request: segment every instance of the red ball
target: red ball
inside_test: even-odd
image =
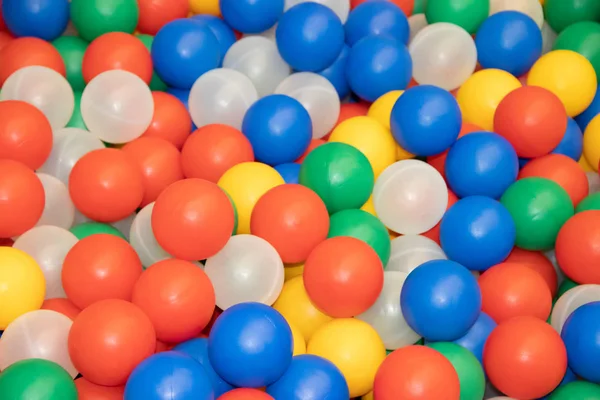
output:
[[[187,17],[189,10],[189,0],[138,0],[139,13],[139,17],[137,30],[141,33],[154,35],[166,24],[174,20]]]
[[[600,284],[600,211],[594,210],[579,212],[569,219],[562,227],[557,237],[555,248],[556,259],[562,271],[572,280],[581,284]]]
[[[75,380],[78,396],[78,400],[123,400],[124,394],[124,386],[109,387],[97,385],[84,378],[80,378]]]
[[[326,143],[326,141],[322,139],[311,139],[311,142],[310,142],[308,147],[300,158],[294,162],[301,164],[309,153],[316,148]]]
[[[407,17],[411,16],[413,12],[415,0],[388,0],[398,6],[404,13]],[[353,9],[359,5],[370,0],[352,0],[350,1],[351,5],[352,10]]]
[[[184,104],[176,97],[168,93],[155,91],[152,94],[154,102],[154,114],[150,125],[141,137],[155,137],[164,139],[174,144],[177,149],[181,149],[186,140],[189,136],[192,129],[192,122],[191,117]]]
[[[73,321],[78,316],[81,311],[78,307],[73,304],[69,299],[63,298],[54,298],[50,299],[46,299],[42,304],[41,309],[50,310],[58,312],[68,317]]]
[[[383,287],[383,266],[379,257],[372,247],[360,240],[352,237],[341,236],[328,239],[317,245],[306,260],[303,274],[306,291],[313,303],[326,314],[335,318],[347,318],[355,316],[367,310],[377,299]]]
[[[549,259],[542,253],[538,251],[529,251],[515,247],[504,262],[507,263],[517,263],[527,267],[539,273],[546,282],[551,292],[551,296],[554,298],[558,288],[558,280],[557,273]]]
[[[13,36],[6,32],[4,32],[0,30],[0,51],[8,44],[14,39]]]
[[[56,48],[44,40],[32,37],[23,37],[12,40],[4,46],[0,52],[0,88],[7,78],[19,69],[30,66],[42,66],[50,68],[58,72],[65,77],[66,69],[62,57]]]
[[[217,400],[274,400],[274,398],[261,390],[248,388],[239,388],[228,392],[220,396]]]
[[[490,334],[484,347],[483,358],[485,370],[492,384],[499,390],[508,396],[520,399],[531,399],[543,397],[556,388],[563,378],[567,367],[567,356],[566,349],[559,334],[547,323],[535,317],[516,317],[499,324]]]

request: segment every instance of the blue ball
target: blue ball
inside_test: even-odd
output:
[[[220,8],[223,18],[227,24],[237,31],[244,33],[261,33],[273,27],[283,13],[284,9],[284,0],[220,0]]]
[[[151,53],[155,71],[164,82],[169,86],[181,89],[190,89],[198,78],[207,71],[217,68],[222,58],[219,41],[210,28],[204,23],[191,19],[179,19],[168,23],[159,30],[154,39],[151,49]]]
[[[47,41],[51,41],[61,36],[67,27],[70,16],[70,5],[69,0],[5,0],[0,1],[2,14],[7,27],[16,37],[23,37],[27,36],[39,38]]]
[[[402,288],[400,301],[402,312],[409,326],[417,333],[430,341],[453,341],[465,335],[475,322],[481,311],[481,294],[476,280],[469,270],[454,261],[446,260],[435,260],[426,262],[415,269],[408,275]]]
[[[514,247],[516,236],[516,226],[509,211],[499,202],[488,197],[480,196],[470,196],[460,200],[447,210],[441,221],[440,230],[440,240],[442,248],[449,259],[458,262],[470,270],[479,271],[484,271],[506,259]]]
[[[247,111],[242,122],[242,131],[252,145],[256,161],[262,162],[272,166],[295,161],[305,152],[309,145],[312,137],[312,122],[307,110],[295,99],[285,95],[269,95],[255,102]]]
[[[581,306],[573,311],[564,324],[561,335],[567,350],[568,364],[574,373],[584,379],[596,383],[600,383],[600,370],[598,367],[598,361],[600,358],[600,329],[600,302],[592,302]]]
[[[127,382],[125,388],[124,400],[214,400],[214,391],[210,381],[202,365],[189,356],[178,352],[170,351],[153,355],[143,361],[134,369]]]
[[[227,392],[234,389],[234,387],[222,379],[215,371],[210,362],[208,354],[208,339],[204,338],[195,338],[179,344],[173,348],[173,351],[181,352],[188,355],[201,364],[204,368],[207,376],[211,383],[215,393],[215,397],[218,397]]]
[[[460,108],[455,98],[447,91],[438,87],[429,85],[421,85],[406,90],[395,103],[391,115],[391,130],[396,141],[404,150],[419,156],[432,156],[442,153],[455,143],[461,129],[462,119]]]
[[[518,160],[519,165],[519,169],[521,169],[525,167],[532,159],[527,158],[523,158],[519,157]]]
[[[540,57],[542,53],[542,36],[541,31],[534,20],[526,14],[515,11],[502,11],[487,18],[481,25],[475,37],[475,41],[479,62],[483,68],[494,68],[504,70],[516,76],[520,76],[526,73]]]
[[[345,24],[346,42],[352,46],[361,39],[370,35],[387,35],[407,45],[410,34],[410,30],[408,20],[403,11],[395,3],[385,0],[372,0],[361,4],[351,11]]]
[[[579,126],[575,120],[569,117],[566,131],[561,141],[555,149],[550,153],[555,154],[561,154],[571,158],[576,161],[580,160],[583,150],[583,134]]]
[[[317,72],[327,68],[335,62],[344,46],[344,30],[341,20],[330,8],[316,2],[304,2],[291,7],[281,18],[278,24],[276,32],[276,43],[281,56],[295,71],[302,71]]]
[[[586,128],[593,118],[599,114],[600,114],[600,86],[599,86],[594,97],[592,102],[582,113],[575,117],[575,120],[578,124],[581,130],[581,131],[585,131]]]
[[[341,99],[345,98],[350,93],[350,89],[346,75],[346,66],[350,50],[348,46],[344,45],[342,50],[335,62],[327,68],[319,72],[318,74],[326,78],[333,85]]]
[[[493,319],[483,312],[481,312],[472,326],[465,335],[454,341],[454,342],[470,351],[479,361],[483,366],[483,352],[485,344],[492,331],[496,328],[497,324]]]
[[[291,363],[293,350],[293,342],[291,330],[288,324],[281,314],[271,307],[258,303],[242,303],[234,306],[224,311],[215,322],[209,336],[209,358],[214,369],[222,378],[234,386],[256,388],[272,384],[280,378]]]
[[[296,163],[287,163],[285,164],[281,164],[274,167],[277,171],[283,178],[286,184],[299,184],[299,174],[301,165]]]
[[[350,398],[348,386],[346,380],[338,368],[331,362],[321,357],[315,355],[305,354],[293,357],[291,364],[281,378],[271,385],[267,387],[267,393],[276,399],[297,400],[319,400],[323,399],[332,400],[347,400]]]
[[[174,96],[183,103],[183,104],[188,111],[189,113],[189,96],[190,90],[183,89],[179,89],[170,87],[165,92]],[[194,130],[198,129],[192,120],[192,128],[191,132],[196,131]]]
[[[237,40],[236,36],[232,28],[227,25],[222,19],[212,15],[204,14],[192,16],[192,19],[200,23],[204,24],[210,29],[217,39],[220,49],[220,61],[219,65],[221,65],[226,53],[229,49]]]
[[[498,134],[490,132],[474,132],[460,138],[449,150],[445,164],[447,181],[452,191],[459,197],[478,195],[499,199],[507,188],[516,181],[519,169],[519,160],[515,150],[507,140]]]

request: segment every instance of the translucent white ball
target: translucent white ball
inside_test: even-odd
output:
[[[542,50],[542,55],[552,51],[555,42],[557,38],[557,34],[550,26],[545,20],[541,29],[543,43]]]
[[[555,330],[561,335],[564,324],[573,311],[586,304],[593,302],[600,301],[600,285],[594,284],[585,284],[574,287],[563,294],[556,302],[552,311],[550,319],[550,323]]]
[[[252,34],[248,33],[243,35],[241,40],[240,41],[246,39],[244,38],[253,37],[262,37],[272,41],[276,41],[276,35],[277,23],[267,30],[257,34]]]
[[[131,227],[136,216],[136,213],[132,213],[127,217],[121,220],[110,223],[109,224],[121,232],[126,238],[127,240],[131,239],[129,238]],[[75,215],[75,219],[73,225],[77,225],[88,222],[92,222],[93,220],[87,217],[80,212],[76,208]]]
[[[136,75],[130,72],[122,70],[109,70],[98,75],[88,83],[82,94],[81,103],[81,109],[82,117],[89,131],[106,143],[127,143],[137,138],[143,134],[151,123],[154,112],[154,103],[151,91],[146,83]]]
[[[18,361],[35,358],[48,360],[54,362],[64,368],[72,377],[76,377],[78,373],[70,358],[68,348],[68,336],[73,322],[70,318],[58,312],[49,310],[37,310],[23,314],[10,323],[4,332],[0,341],[0,371],[4,369]]]
[[[37,175],[41,182],[44,189],[45,197],[45,205],[42,215],[35,226],[50,225],[66,229],[70,229],[73,224],[75,215],[75,208],[66,185],[62,181],[57,178],[47,174],[38,172]]]
[[[275,90],[275,94],[284,94],[296,99],[306,108],[312,120],[313,138],[321,138],[327,135],[333,128],[337,122],[340,112],[340,100],[337,92],[335,88],[327,79],[320,75],[309,72],[300,72],[291,75],[281,82]]]
[[[247,110],[258,98],[258,94],[251,80],[241,72],[233,69],[219,68],[207,72],[198,78],[190,90],[189,99],[189,110],[194,123],[198,128],[212,124],[223,124],[241,130],[242,122]]]
[[[600,176],[597,172],[591,171],[586,173],[586,175],[588,182],[589,194],[594,194],[600,191]]]
[[[424,28],[428,25],[425,14],[421,13],[422,14],[415,14],[409,17],[408,19],[410,31],[409,44],[413,40],[417,33],[418,33]]]
[[[330,8],[340,19],[343,25],[345,23],[348,17],[350,10],[350,0],[285,0],[285,6],[284,10],[286,11],[290,8],[298,4],[308,2],[314,2],[319,3],[325,6]]]
[[[434,85],[450,91],[459,87],[474,73],[477,63],[477,52],[475,43],[472,36],[462,28],[450,23],[435,23],[422,28],[410,42],[409,49],[413,62],[413,78],[420,84]]]
[[[386,271],[399,271],[407,274],[422,264],[429,261],[443,259],[448,259],[441,247],[434,241],[426,237],[419,235],[411,235],[403,235],[396,238],[391,241],[391,249],[390,258],[386,267]]]
[[[216,297],[216,305],[223,310],[240,303],[247,302],[258,302],[268,305],[272,305],[278,297],[283,287],[284,279],[284,265],[279,255],[272,245],[265,240],[256,236],[244,234],[231,237],[225,247],[214,256],[206,260],[205,271],[214,286]]]
[[[238,41],[231,46],[225,56],[223,62],[223,67],[236,70],[248,77],[254,85],[260,98],[272,94],[278,85],[291,74],[291,69],[281,57],[274,41],[261,36],[249,36]]]
[[[390,229],[400,234],[419,234],[427,231],[435,226],[441,219],[445,212],[448,201],[448,195],[446,183],[438,171],[427,163],[417,160],[402,160],[391,165],[382,172],[375,184],[373,192],[373,199],[376,212],[382,222]]]
[[[503,11],[512,10],[521,12],[531,17],[541,29],[544,22],[543,8],[539,0],[490,0],[490,15]]]
[[[26,102],[35,106],[47,117],[52,128],[56,129],[65,127],[72,117],[75,105],[74,93],[70,85],[64,76],[52,69],[41,66],[30,66],[19,69],[9,76],[2,87],[0,98],[2,100],[18,100]]]
[[[145,206],[135,217],[131,226],[129,236],[131,245],[138,255],[145,269],[155,263],[162,260],[174,258],[162,248],[157,241],[153,232],[151,224],[151,217],[155,202],[152,202]]]
[[[383,342],[386,349],[393,350],[413,344],[420,339],[419,335],[409,327],[403,316],[400,304],[400,296],[402,288],[408,274],[402,272],[392,271],[384,271],[384,286],[376,302],[365,312],[355,317],[366,322],[376,330]]]

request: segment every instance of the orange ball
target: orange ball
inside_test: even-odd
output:
[[[427,162],[437,170],[446,179],[445,170],[445,165],[449,149],[442,153],[437,155],[427,157]],[[483,131],[483,129],[476,125],[471,123],[463,122],[461,129],[457,138],[459,138],[467,134],[474,132]]]
[[[0,158],[0,238],[8,238],[18,236],[35,226],[41,216],[45,206],[45,192],[41,182],[37,176],[30,168],[19,162]]]
[[[189,10],[189,0],[138,0],[139,13],[139,17],[137,30],[141,33],[154,35],[166,24],[174,20],[187,17]]]
[[[388,0],[391,2],[395,4],[404,12],[407,17],[411,16],[413,12],[415,0]],[[352,0],[350,1],[351,5],[352,10],[353,9],[359,5],[370,0]]]
[[[568,194],[572,201],[574,206],[577,206],[580,201],[588,195],[589,191],[589,186],[586,174],[580,165],[574,160],[562,154],[550,154],[545,156],[535,159],[527,163],[521,170],[519,174],[519,179],[530,177],[539,177],[548,179],[553,181],[560,185]]]
[[[114,235],[106,234],[95,234],[79,240],[72,248],[64,259],[62,271],[62,282],[65,292],[74,305],[83,309],[96,302],[107,299],[114,299],[131,300],[134,285],[142,273],[142,265],[138,256],[134,249],[123,239]]]
[[[373,248],[361,240],[351,237],[340,236],[328,239],[320,243],[310,254],[306,261],[303,275],[306,290],[309,297],[318,308],[326,314],[335,318],[346,318],[355,316],[367,310],[377,299],[383,287],[383,266],[379,257]]]
[[[154,264],[144,271],[133,288],[132,302],[143,310],[152,322],[159,340],[170,343],[178,343],[193,338],[202,332],[210,321],[215,307],[215,294],[211,281],[201,268],[190,262],[174,259],[168,259]]]
[[[4,32],[0,30],[0,50],[1,50],[14,39],[13,36],[6,32]]]
[[[122,219],[133,213],[141,204],[144,197],[144,181],[139,167],[127,154],[120,150],[111,148],[93,150],[80,158],[74,166],[69,177],[69,191],[74,204],[79,211],[90,219],[100,222],[114,222]]]
[[[188,178],[200,178],[216,183],[227,170],[240,163],[254,161],[254,155],[252,147],[248,139],[238,130],[230,126],[218,124],[211,124],[198,129],[188,136],[182,150],[182,163],[184,175]]]
[[[153,137],[143,137],[130,142],[123,147],[122,151],[130,157],[139,167],[142,174],[144,189],[144,195],[141,204],[142,207],[156,200],[159,194],[167,187],[171,184],[184,178],[181,165],[181,154],[173,144],[164,139]]]
[[[248,388],[239,388],[228,392],[220,396],[217,400],[274,400],[274,398],[261,390]]]
[[[78,400],[122,400],[124,396],[124,386],[120,386],[110,387],[97,385],[84,378],[80,378],[75,380],[78,396]]]
[[[275,187],[264,194],[257,202],[252,213],[250,227],[251,233],[268,241],[278,252],[284,263],[299,263],[305,261],[316,246],[327,238],[329,227],[329,216],[326,206],[318,195],[310,189],[298,184],[287,184]]]
[[[233,232],[235,219],[233,206],[227,195],[214,183],[200,179],[184,179],[171,185],[160,194],[155,203],[152,214],[152,228],[158,242],[167,252],[177,258],[190,261],[202,260],[214,255],[224,247]]]
[[[78,316],[81,311],[78,307],[74,305],[71,301],[65,298],[54,298],[50,299],[46,299],[42,304],[41,309],[50,310],[58,312],[68,317],[73,321]]]
[[[83,310],[75,320],[70,331],[68,341],[69,355],[75,367],[87,380],[98,385],[107,386],[117,386],[124,385],[132,371],[139,363],[153,354],[156,346],[156,336],[151,321],[140,308],[129,302],[122,300],[112,299],[98,302]]]
[[[310,142],[308,147],[301,157],[297,160],[296,159],[295,163],[299,163],[301,164],[309,153],[316,148],[326,143],[326,141],[322,139],[311,139],[311,142]]]
[[[561,142],[567,127],[567,114],[564,105],[556,95],[544,88],[533,86],[523,86],[512,91],[499,103],[494,116],[494,131],[506,138],[514,147],[519,157],[528,158],[536,158],[550,153]]]
[[[581,284],[600,284],[600,211],[594,210],[579,212],[569,219],[562,227],[557,237],[555,248],[556,259],[562,271],[572,280]]]
[[[66,71],[64,62],[58,50],[50,43],[38,38],[30,37],[23,37],[12,40],[4,46],[0,52],[0,88],[7,78],[19,69],[30,66],[42,66],[50,68],[58,72],[65,77]]]
[[[115,69],[128,71],[136,75],[148,84],[150,83],[153,72],[153,65],[150,53],[144,44],[136,36],[122,32],[111,32],[102,35],[92,41],[85,52],[82,63],[82,72],[85,82],[88,83],[95,77],[104,72]]]
[[[401,348],[388,355],[378,369],[374,382],[374,398],[378,400],[458,400],[460,396],[460,385],[458,376],[450,361],[437,351],[429,347],[413,345]]]
[[[164,139],[175,145],[178,150],[182,148],[192,129],[192,122],[191,117],[184,104],[176,97],[168,93],[155,91],[152,94],[154,102],[154,114],[150,125],[141,137],[156,137]]]
[[[423,233],[421,235],[433,240],[440,245],[440,230],[441,220],[432,228],[430,230]],[[448,188],[448,199],[447,210],[452,206],[458,201],[458,197]]]
[[[544,278],[538,273],[525,265],[514,263],[501,263],[489,269],[481,275],[478,281],[482,297],[482,311],[486,313],[496,322],[500,323],[517,316],[530,316],[545,321],[550,314],[552,306],[552,298],[550,290]]]
[[[519,263],[539,273],[543,277],[551,292],[551,296],[554,298],[558,288],[558,280],[557,273],[549,259],[542,253],[538,251],[529,251],[515,247],[504,262],[507,263]]]
[[[492,384],[499,390],[508,396],[520,399],[531,399],[543,397],[556,388],[563,378],[567,367],[567,353],[560,336],[550,325],[543,321],[532,317],[522,316],[513,318],[501,323],[492,331],[487,340],[484,348],[483,359],[485,370]]]

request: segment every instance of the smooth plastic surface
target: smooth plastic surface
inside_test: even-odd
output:
[[[405,234],[391,240],[391,248],[390,259],[386,266],[386,271],[396,271],[408,274],[422,264],[428,261],[443,259],[447,259],[446,255],[440,246],[434,241],[424,236],[412,234]]]
[[[550,322],[553,328],[560,334],[567,319],[576,309],[586,304],[600,301],[600,285],[594,284],[586,284],[574,287],[563,294],[557,301],[552,311]]]
[[[322,4],[330,8],[340,19],[343,24],[347,21],[350,10],[350,2],[346,0],[316,0],[315,2]],[[290,8],[298,4],[313,0],[285,0],[285,6],[284,10],[286,11]]]
[[[344,27],[346,35],[346,43],[350,46],[352,46],[361,39],[370,35],[385,35],[393,38],[406,45],[409,37],[409,27],[406,14],[393,2],[383,1],[367,1],[353,8]]]
[[[542,5],[544,3],[537,0],[490,0],[490,15],[505,11],[516,11],[524,14],[533,19],[539,28],[542,28],[544,21],[544,13]]]
[[[146,268],[155,263],[173,257],[163,249],[158,243],[152,230],[151,217],[154,206],[154,201],[144,207],[135,217],[131,226],[130,235],[130,243],[140,258],[142,265]]]
[[[73,224],[75,216],[75,207],[70,197],[69,192],[65,184],[58,179],[50,175],[41,173],[36,173],[44,188],[45,196],[45,203],[44,210],[36,226],[49,225],[67,229],[71,228]]]
[[[0,375],[0,393],[10,398],[36,397],[51,400],[78,400],[78,394],[72,378],[62,367],[50,361],[38,359],[28,359],[16,363],[5,371]],[[30,379],[33,376],[37,376],[35,380]]]

